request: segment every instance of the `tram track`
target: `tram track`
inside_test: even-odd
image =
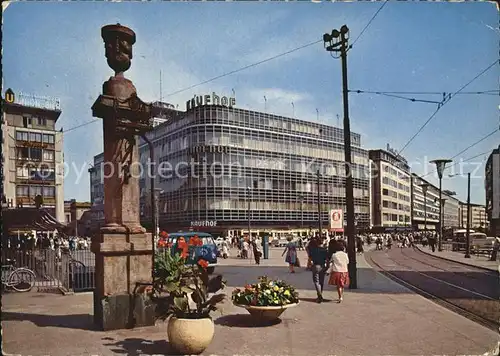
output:
[[[401,253],[406,257],[414,260],[433,268],[440,269],[443,271],[452,273],[456,274],[456,272],[452,270],[448,270],[444,268],[439,267],[434,263],[446,263],[449,265],[453,265],[464,270],[472,272],[481,272],[485,276],[496,278],[498,282],[499,273],[496,271],[491,271],[481,270],[475,267],[467,267],[460,263],[448,260],[444,260],[438,257],[428,255],[418,249],[414,247],[412,251],[418,252],[419,255],[424,258],[424,260],[418,259],[403,252],[403,249],[401,249]],[[478,279],[473,275],[464,275],[472,279]],[[425,259],[434,261],[432,263],[426,262]]]
[[[385,265],[381,261],[377,261],[377,257],[381,256],[380,252],[366,254],[368,262],[380,272],[396,282],[442,306],[482,325],[494,331],[498,332],[500,329],[499,316],[500,318],[500,301],[496,298],[490,295],[486,295],[433,276],[418,270],[417,266],[412,266],[394,258],[384,251],[383,258],[388,259],[391,265]],[[413,258],[418,263],[448,272],[444,269],[418,260],[419,259]],[[402,270],[392,270],[386,267],[397,267]],[[413,257],[401,253],[401,255],[407,258]],[[414,278],[419,275],[422,278]],[[491,312],[492,307],[495,312]],[[457,296],[463,296],[459,299]],[[407,273],[410,272],[411,276]]]

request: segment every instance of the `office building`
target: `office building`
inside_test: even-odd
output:
[[[439,187],[420,177],[414,173],[411,174],[412,184],[412,191],[411,195],[412,199],[412,225],[414,230],[424,230],[425,226],[424,201],[426,205],[427,219],[427,230],[439,230]],[[454,197],[455,193],[447,190],[443,190],[442,195],[443,230],[452,230],[460,227],[460,200]],[[424,200],[424,190],[423,185],[427,185],[426,200]]]
[[[412,226],[414,230],[438,230],[439,225],[439,188],[433,185],[426,180],[413,173],[411,175],[411,205],[412,209],[411,213],[412,219]],[[423,184],[427,185],[427,190],[425,194]],[[427,216],[427,220],[425,222],[425,216]]]
[[[493,150],[486,163],[485,170],[485,180],[486,202],[486,213],[490,228],[490,234],[493,236],[500,236],[500,144],[499,147]]]
[[[458,199],[454,197],[455,193],[453,192],[443,190],[443,197],[444,201],[443,210],[443,229],[455,229],[460,227],[460,207],[461,203]]]
[[[2,148],[3,170],[3,190],[2,203],[5,208],[35,207],[38,203],[51,215],[63,224],[65,220],[64,207],[63,180],[64,176],[63,167],[63,133],[55,129],[56,123],[61,114],[59,99],[22,94],[16,94],[8,88],[2,101]]]
[[[220,97],[215,94],[197,97],[189,101],[185,112],[171,108],[167,109],[168,121],[155,127],[148,135],[154,146],[155,161],[159,170],[155,182],[155,188],[160,190],[158,199],[160,228],[169,231],[193,229],[220,233],[239,234],[248,232],[249,220],[252,233],[257,233],[295,230],[304,232],[318,227],[318,170],[320,171],[319,188],[322,227],[327,230],[330,209],[345,209],[345,175],[343,137],[343,130],[326,125],[259,112],[235,108],[235,98]],[[368,154],[361,146],[360,134],[351,133],[356,226],[360,229],[369,228],[369,187]],[[141,219],[146,225],[151,219],[150,181],[145,175],[140,181],[141,195]],[[146,167],[150,155],[148,145],[140,140],[140,161]]]
[[[487,217],[486,208],[484,205],[470,203],[470,228],[477,230],[488,230],[489,226],[489,222]],[[461,228],[467,228],[467,204],[462,202],[461,201],[460,208],[460,224]]]
[[[411,228],[411,189],[410,168],[405,158],[399,156],[397,152],[389,147],[389,143],[386,150],[380,149],[369,151],[369,155],[371,167],[371,224],[373,231],[380,232],[390,231],[394,229]]]

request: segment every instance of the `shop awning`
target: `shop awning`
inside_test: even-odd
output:
[[[2,209],[2,218],[4,231],[26,230],[28,229],[42,231],[52,231],[57,230],[62,232],[66,226],[57,221],[49,212],[43,209],[31,208],[18,208],[14,209]]]

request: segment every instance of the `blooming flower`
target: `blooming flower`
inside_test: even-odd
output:
[[[207,268],[209,264],[208,263],[206,260],[202,259],[201,258],[198,262],[198,265],[205,269]]]

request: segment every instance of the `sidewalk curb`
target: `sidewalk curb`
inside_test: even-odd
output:
[[[419,246],[417,246],[419,245],[415,246],[419,251],[427,255],[442,259],[464,265],[465,266],[473,267],[484,270],[490,272],[494,272],[499,273],[498,267],[496,270],[487,267],[479,266],[464,262],[455,260],[453,259],[437,255],[435,255],[426,251]]]

